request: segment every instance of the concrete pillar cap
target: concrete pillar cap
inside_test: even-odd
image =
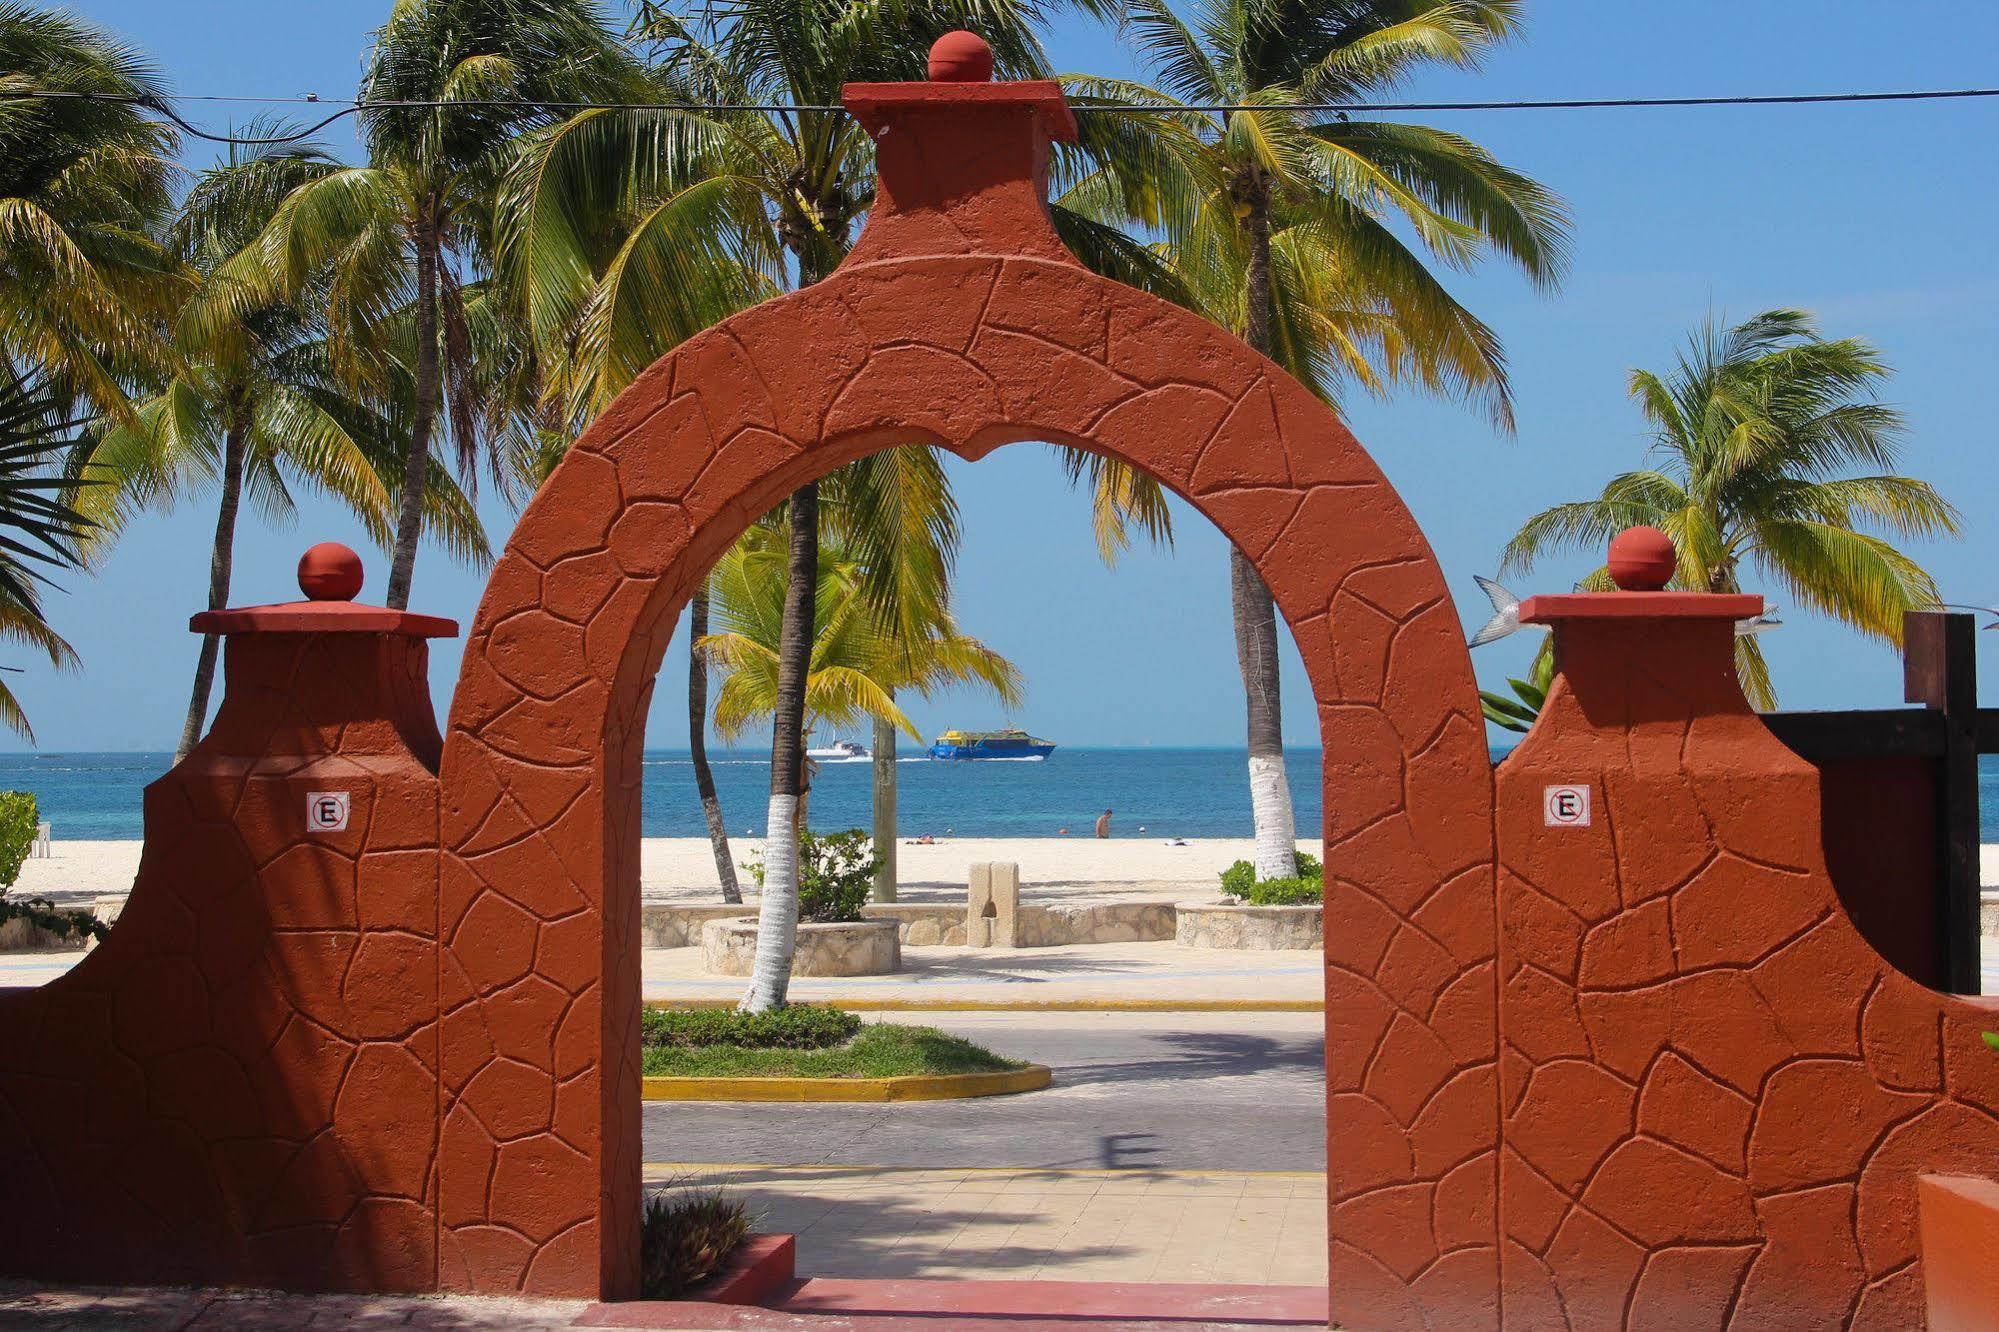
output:
[[[328,541],[316,544],[305,551],[297,566],[297,579],[300,589],[309,601],[351,601],[359,594],[364,582],[364,570],[361,558],[353,549],[341,543]]]
[[[1677,552],[1671,538],[1657,527],[1639,524],[1619,532],[1609,542],[1607,563],[1611,577],[1621,590],[1633,592],[1657,592],[1663,590],[1677,571]]]
[[[994,56],[989,44],[975,33],[961,29],[944,33],[930,48],[927,70],[929,80],[935,82],[989,82],[994,73]]]

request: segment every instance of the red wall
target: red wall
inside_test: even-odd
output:
[[[211,732],[183,763],[145,792],[146,850],[129,900],[112,935],[67,974],[38,989],[0,992],[0,1138],[8,1152],[0,1208],[0,1261],[8,1271],[73,1281],[222,1283],[300,1289],[427,1290],[436,1287],[436,780],[417,754],[437,752],[420,639],[385,634],[248,633],[228,642],[226,697]],[[303,824],[309,792],[345,790],[353,806],[347,831],[308,835]]]

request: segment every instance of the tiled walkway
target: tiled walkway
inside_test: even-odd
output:
[[[27,1282],[0,1281],[0,1329],[40,1332],[113,1330],[137,1332],[221,1332],[230,1329],[287,1329],[311,1327],[456,1329],[462,1332],[541,1332],[571,1327],[589,1304],[584,1301],[538,1301],[468,1297],[319,1296],[148,1288],[39,1287]]]
[[[674,1179],[723,1184],[758,1216],[757,1229],[798,1235],[797,1273],[810,1276],[1214,1283],[1311,1286],[1325,1283],[1327,1249],[1324,1180],[1321,1174],[1050,1170],[648,1165],[648,1184],[662,1185]]]

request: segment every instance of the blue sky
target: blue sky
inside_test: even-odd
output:
[[[1477,412],[1412,396],[1347,404],[1348,421],[1402,492],[1436,549],[1469,626],[1488,613],[1471,576],[1493,572],[1499,547],[1529,512],[1585,493],[1641,459],[1646,439],[1622,386],[1630,366],[1667,366],[1683,337],[1712,310],[1737,317],[1779,304],[1816,310],[1828,332],[1872,338],[1900,370],[1889,393],[1913,424],[1906,469],[1936,482],[1967,516],[1965,540],[1919,551],[1951,601],[1999,602],[1992,560],[1999,481],[1989,465],[1999,282],[1990,232],[1999,186],[1989,166],[1999,101],[1851,107],[1434,114],[1424,120],[1465,133],[1565,195],[1576,218],[1574,266],[1561,292],[1547,297],[1500,268],[1450,279],[1455,292],[1503,336],[1517,393],[1518,434],[1499,438]],[[1241,705],[1229,628],[1222,538],[1185,508],[1174,552],[1136,551],[1113,573],[1096,562],[1083,498],[1067,491],[1048,451],[1020,445],[958,469],[967,536],[959,595],[963,624],[1018,661],[1031,685],[1019,722],[1069,744],[1240,744]],[[1478,73],[1436,72],[1406,90],[1413,99],[1594,97],[1968,86],[1989,83],[1999,7],[1916,0],[1893,8],[1850,0],[1684,0],[1668,7],[1541,0],[1529,5],[1527,33]],[[204,595],[212,508],[200,500],[137,525],[94,578],[70,577],[51,614],[85,659],[80,676],[33,666],[15,683],[47,750],[165,749],[177,736],[196,644],[184,624]],[[388,1],[96,0],[73,8],[147,49],[182,93],[352,96],[367,38]],[[1886,706],[1899,701],[1899,665],[1891,652],[1796,611],[1763,641],[1786,707]],[[363,550],[376,598],[385,561],[335,509],[310,502],[288,530],[246,521],[237,565],[237,604],[293,599],[296,554],[316,539],[343,539]],[[414,605],[469,622],[484,579],[429,550],[418,565]],[[1112,35],[1081,19],[1062,19],[1048,41],[1060,68],[1127,73],[1131,60]],[[926,732],[997,716],[979,700],[944,699],[912,709]],[[1484,680],[1522,669],[1535,637],[1525,633],[1473,656]],[[1514,581],[1516,591],[1561,590],[1595,561],[1576,556]],[[1286,716],[1293,740],[1314,739],[1309,695],[1293,661]],[[441,717],[457,670],[455,645],[434,647],[433,682]],[[677,705],[652,718],[653,743],[681,744],[686,720]],[[214,126],[253,110],[191,103],[189,115]],[[512,526],[509,511],[487,505],[496,537]],[[678,643],[663,668],[677,679],[686,659]],[[1980,673],[1999,683],[1999,649]]]

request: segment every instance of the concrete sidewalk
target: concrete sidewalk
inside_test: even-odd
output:
[[[891,975],[847,978],[794,978],[789,991],[796,1001],[1038,1003],[1117,1001],[1223,1002],[1249,1000],[1315,1004],[1323,999],[1322,963],[1317,952],[1259,952],[1186,949],[1168,941],[1003,950],[956,947],[904,947],[904,970]],[[747,980],[704,973],[700,948],[646,949],[643,955],[644,996],[649,1000],[693,999],[734,1002],[743,993]],[[85,955],[81,952],[0,953],[0,987],[42,985],[69,970]]]
[[[1056,1280],[1131,1283],[1182,1282],[1296,1286],[1323,1285],[1327,1269],[1325,1182],[1323,1173],[1111,1170],[909,1169],[868,1166],[647,1165],[647,1186],[718,1185],[749,1205],[759,1230],[796,1234],[799,1276],[989,1280]]]
[[[900,1000],[1035,1003],[1101,1000],[1148,1001],[1276,1000],[1315,1003],[1323,1000],[1323,963],[1314,951],[1264,952],[1183,948],[1169,941],[1010,949],[975,949],[941,946],[907,946],[902,949],[903,971],[890,975],[842,978],[793,978],[789,991],[794,1000],[819,1002]],[[647,950],[644,956],[644,990],[646,999],[737,999],[747,983],[743,978],[708,975],[703,969],[701,948]]]

